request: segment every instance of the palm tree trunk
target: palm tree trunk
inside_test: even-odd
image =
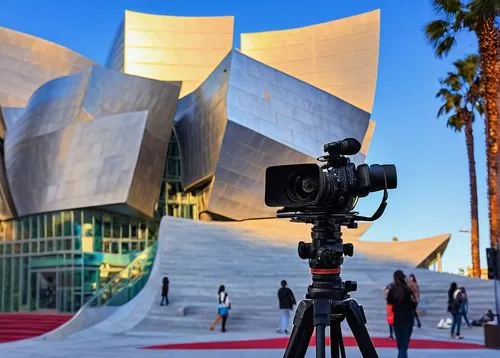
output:
[[[477,34],[479,39],[479,43],[481,67],[481,75],[485,84],[485,101],[486,107],[485,114],[486,150],[488,177],[488,202],[489,210],[490,238],[491,246],[494,247],[499,243],[499,237],[497,177],[497,171],[498,165],[497,161],[498,147],[498,113],[497,102],[498,89],[497,84],[498,78],[496,69],[497,53],[496,29],[493,17],[488,21],[484,21],[478,29]]]
[[[470,188],[471,230],[471,245],[472,267],[472,276],[478,278],[481,276],[480,267],[479,235],[478,214],[478,201],[477,190],[476,171],[474,151],[473,129],[472,124],[472,116],[469,115],[465,122],[465,135],[467,152],[469,171]]]

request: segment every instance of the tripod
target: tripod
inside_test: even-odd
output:
[[[354,252],[353,244],[343,244],[341,237],[341,225],[345,224],[345,217],[337,217],[326,217],[314,220],[311,235],[312,239],[311,243],[300,242],[298,248],[299,256],[303,259],[308,259],[312,277],[312,284],[308,286],[306,299],[299,303],[293,322],[293,329],[283,358],[300,358],[304,357],[315,328],[316,330],[316,358],[325,358],[326,352],[325,331],[327,326],[330,326],[331,358],[346,357],[341,328],[341,322],[346,319],[360,350],[364,358],[379,358],[366,328],[366,320],[363,309],[354,299],[350,298],[348,293],[357,290],[357,283],[353,281],[342,281],[340,274],[344,255],[352,256]]]

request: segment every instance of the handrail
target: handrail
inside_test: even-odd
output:
[[[131,294],[130,290],[136,283],[145,278],[147,280],[153,264],[157,248],[157,242],[155,242],[138,255],[127,267],[115,276],[108,282],[104,286],[100,288],[92,298],[86,302],[82,308],[87,307],[93,307],[97,306],[110,305],[111,301],[119,294],[123,292],[123,290],[128,289],[126,298],[124,304],[135,296],[139,292],[137,291]]]

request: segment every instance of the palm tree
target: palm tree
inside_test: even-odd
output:
[[[471,230],[471,248],[473,277],[480,278],[479,230],[478,219],[478,206],[476,174],[474,151],[473,129],[472,125],[476,112],[481,115],[483,111],[482,98],[482,88],[479,75],[479,57],[476,55],[469,55],[463,60],[454,61],[455,72],[448,72],[446,79],[440,80],[442,87],[435,96],[441,98],[444,103],[440,108],[438,112],[438,117],[447,116],[447,126],[460,133],[464,127],[468,161],[470,186]]]
[[[495,25],[496,18],[500,15],[500,1],[496,0],[432,0],[434,8],[441,18],[427,24],[425,28],[426,37],[434,49],[437,57],[442,57],[448,54],[450,50],[456,43],[456,37],[463,30],[471,31],[476,34],[479,46],[481,76],[484,86],[486,149],[488,180],[488,198],[490,230],[490,240],[493,248],[500,242],[499,237],[497,175],[498,129],[499,124],[497,102],[499,90],[497,86],[498,76],[496,65],[497,61],[497,29]]]

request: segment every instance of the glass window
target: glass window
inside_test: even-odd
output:
[[[23,236],[22,234],[23,239],[29,239],[30,237],[30,218],[28,217],[26,217],[22,219],[22,224]]]
[[[62,213],[63,219],[63,235],[66,236],[70,236],[72,235],[71,231],[72,221],[72,214],[70,211],[66,211]]]
[[[70,251],[71,249],[72,251],[72,239],[65,239],[64,242],[64,250]]]
[[[104,247],[103,252],[106,253],[110,253],[110,243],[109,241],[105,241],[104,243]]]
[[[23,237],[21,235],[22,233],[22,229],[21,222],[18,220],[15,221],[14,234],[14,238],[15,240],[19,240]]]
[[[131,245],[131,251],[137,251],[138,247],[138,243],[136,242],[132,242]]]
[[[129,243],[127,242],[122,242],[121,245],[121,254],[128,254],[129,252]]]
[[[8,255],[12,253],[12,244],[10,243],[6,243],[5,246],[5,253]]]
[[[122,224],[122,238],[128,238],[129,236],[129,225],[127,224]]]
[[[111,223],[107,222],[104,222],[104,237],[111,237]]]
[[[16,254],[20,254],[21,252],[21,244],[19,243],[15,243],[14,248],[14,253]]]
[[[85,236],[92,236],[94,235],[93,230],[93,222],[92,211],[90,210],[85,210],[84,213],[85,234]]]
[[[41,215],[39,216],[40,230],[40,237],[42,238],[46,237],[45,228],[46,228],[45,221],[46,220],[45,217],[47,216],[43,215]]]
[[[53,225],[53,221],[52,214],[48,214],[44,217],[46,217],[46,225],[47,237],[53,237],[54,235]]]
[[[113,236],[114,238],[118,238],[122,237],[120,235],[120,224],[114,221],[113,224]]]
[[[45,253],[46,245],[45,246],[45,241],[40,241],[39,246],[40,253]]]
[[[62,235],[62,222],[61,213],[55,213],[53,214],[54,230],[54,236],[59,237],[63,236]]]
[[[118,242],[114,241],[112,242],[111,243],[111,253],[116,254],[120,253],[119,252],[119,249]]]
[[[131,225],[131,237],[136,238],[137,236],[137,226],[135,225]]]
[[[13,221],[8,221],[10,222],[5,222],[4,224],[5,240],[13,240]]]
[[[74,250],[81,250],[81,239],[82,241],[81,236],[80,238],[79,236],[74,238],[74,242],[75,246],[74,245]]]
[[[22,244],[22,253],[29,253],[29,251],[30,247],[29,242],[26,242]]]
[[[38,238],[38,230],[39,232],[38,223],[39,216],[37,215],[36,217],[35,215],[31,217],[31,238]]]
[[[74,271],[74,285],[77,287],[82,285],[82,273],[79,269],[78,271]]]
[[[82,211],[80,210],[75,210],[73,213],[73,232],[75,236],[81,236],[82,234]]]
[[[54,250],[54,240],[48,240],[47,243],[47,252],[53,252]]]
[[[63,241],[62,239],[57,239],[56,242],[56,247],[57,245],[56,251],[62,251],[64,250]]]
[[[38,243],[36,242],[32,242],[31,245],[31,253],[37,253],[38,251]]]

